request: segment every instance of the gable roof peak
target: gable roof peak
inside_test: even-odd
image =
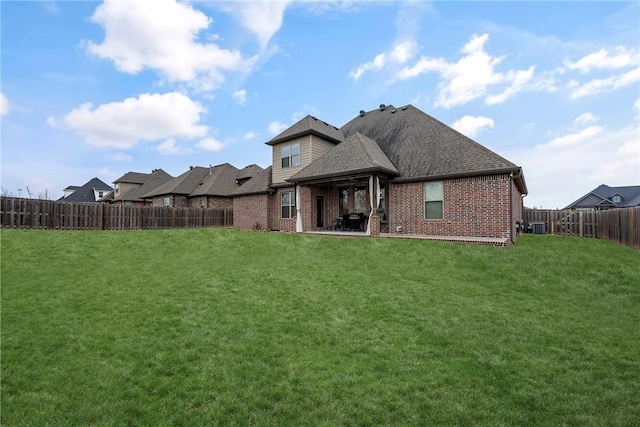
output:
[[[329,141],[337,144],[345,139],[340,129],[311,115],[306,115],[306,116],[270,140],[266,144],[272,146],[276,144],[284,142],[303,136],[311,134],[318,136]]]

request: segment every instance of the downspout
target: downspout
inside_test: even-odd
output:
[[[513,185],[514,177],[513,173],[510,173],[509,188],[509,215],[510,231],[510,235],[511,243],[515,243],[514,234],[513,211],[513,199],[512,201]]]

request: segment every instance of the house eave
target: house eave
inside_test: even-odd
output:
[[[320,175],[310,177],[294,179],[293,177],[286,180],[287,181],[296,184],[298,183],[303,184],[308,184],[323,183],[368,177],[374,174],[384,175],[388,177],[398,176],[398,172],[383,168],[375,167],[377,168],[369,168],[345,172]]]
[[[484,170],[445,174],[429,175],[410,177],[404,177],[400,176],[390,181],[393,183],[403,183],[418,182],[440,180],[458,178],[463,178],[477,176],[483,176],[503,174],[514,174],[514,180],[517,180],[516,184],[523,195],[529,194],[528,192],[521,168],[515,167],[517,168],[506,168],[490,170]]]
[[[329,136],[320,132],[313,130],[305,130],[285,137],[277,140],[271,140],[264,143],[267,145],[272,146],[299,138],[303,136],[309,135],[313,135],[317,136],[334,143],[337,145],[342,141]]]

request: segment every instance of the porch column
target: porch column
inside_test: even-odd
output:
[[[302,220],[300,208],[301,203],[300,196],[300,186],[296,184],[296,199],[295,203],[297,215],[296,216],[296,232],[300,233],[303,232]]]

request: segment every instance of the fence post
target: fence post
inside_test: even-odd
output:
[[[584,235],[584,227],[583,216],[583,212],[581,209],[579,212],[579,233],[580,237],[583,237]]]
[[[99,230],[103,230],[104,228],[104,206],[101,202],[98,207],[98,228]]]

